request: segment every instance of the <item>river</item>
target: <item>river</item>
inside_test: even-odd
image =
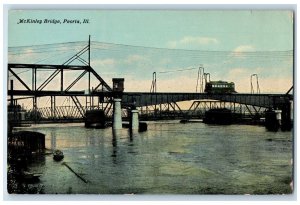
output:
[[[179,121],[163,121],[159,122],[148,122],[148,131],[130,134],[128,129],[123,129],[114,134],[111,128],[103,129],[85,129],[83,123],[34,125],[29,128],[21,128],[28,130],[36,131],[46,134],[46,149],[61,149],[65,155],[62,162],[53,161],[52,155],[47,155],[32,162],[29,166],[31,172],[42,173],[39,183],[43,185],[45,194],[287,194],[292,192],[290,185],[292,178],[293,132],[267,132],[264,127],[248,125],[230,125],[226,126],[208,125],[201,123],[180,124]],[[87,184],[61,163],[64,162],[87,181]]]

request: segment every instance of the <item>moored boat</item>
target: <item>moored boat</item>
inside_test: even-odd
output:
[[[39,173],[33,173],[25,171],[23,171],[22,174],[23,180],[29,183],[34,183],[38,181],[39,181],[39,177],[43,174]]]
[[[64,157],[63,152],[59,150],[55,150],[53,153],[53,159],[56,161],[61,161]]]

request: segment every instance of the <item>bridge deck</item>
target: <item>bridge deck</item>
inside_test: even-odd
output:
[[[137,107],[176,102],[194,100],[201,100],[205,99],[218,100],[228,102],[232,102],[262,107],[276,107],[281,105],[292,99],[292,95],[280,94],[243,94],[239,93],[231,94],[217,94],[195,93],[178,93],[164,92],[158,93],[136,92],[124,92],[122,95],[122,102],[125,104],[135,104]],[[44,96],[97,96],[114,97],[116,93],[112,92],[94,92],[88,95],[83,91],[70,91],[66,92],[54,91],[38,91],[18,90],[14,90],[13,93],[9,90],[7,95],[22,96],[35,96],[39,97]]]
[[[135,102],[137,107],[151,105],[168,103],[184,101],[193,100],[203,100],[205,99],[218,100],[226,102],[232,102],[262,107],[275,107],[287,102],[285,101],[291,99],[292,95],[274,94],[217,94],[195,93],[144,93],[124,93],[122,98],[122,102],[127,103],[131,103]]]

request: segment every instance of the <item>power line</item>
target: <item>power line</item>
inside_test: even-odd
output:
[[[198,50],[180,49],[162,48],[132,45],[113,43],[107,43],[96,41],[92,41],[91,49],[94,49],[93,58],[101,58],[108,55],[112,56],[112,58],[118,57],[120,59],[124,56],[129,56],[132,54],[143,55],[147,57],[151,60],[157,59],[163,57],[168,57],[172,59],[173,63],[178,64],[182,63],[186,64],[190,60],[207,63],[212,62],[224,62],[228,60],[228,63],[233,63],[229,61],[232,59],[237,63],[241,61],[246,61],[252,65],[258,65],[265,62],[269,64],[274,64],[282,61],[283,60],[293,60],[287,58],[293,57],[293,50],[261,51],[249,51],[239,52],[219,50]],[[36,63],[45,61],[53,58],[52,62],[56,61],[58,63],[64,55],[80,48],[88,42],[85,41],[80,41],[76,42],[70,42],[50,44],[15,47],[9,47],[8,57],[13,61],[18,61],[20,60],[25,61],[31,60],[25,55],[36,54],[34,58],[40,57],[40,59]],[[54,53],[53,57],[48,57],[49,53]],[[175,72],[173,71],[162,71],[162,73]],[[47,54],[46,58],[41,58]],[[13,56],[19,56],[16,58]]]
[[[114,45],[126,47],[144,48],[149,49],[167,50],[176,51],[198,51],[211,52],[213,53],[218,52],[222,52],[239,53],[250,53],[267,52],[272,52],[270,53],[279,52],[291,52],[294,50],[285,50],[279,51],[281,50],[275,51],[250,51],[238,52],[222,50],[206,50],[188,49],[179,49],[171,48],[153,47],[142,46],[132,45],[125,44],[113,43],[108,43],[96,41],[92,41],[92,43],[105,44],[110,45]]]
[[[167,73],[178,72],[192,70],[199,69],[197,68],[187,68],[189,69],[185,69],[171,70],[158,72],[156,73],[164,74],[162,73]]]
[[[41,53],[56,52],[61,52],[70,51],[74,51],[74,46],[73,48],[69,47],[71,48],[58,49],[52,50],[41,49],[43,50],[26,51],[14,53],[9,53],[9,55],[14,55],[29,54]],[[81,48],[78,46],[79,47],[78,50]],[[13,51],[8,51],[11,52]]]
[[[8,47],[8,49],[23,49],[27,47],[45,47],[58,46],[62,46],[66,44],[77,44],[82,43],[86,44],[88,42],[86,41],[77,41],[75,42],[70,42],[58,43],[46,44],[34,45],[20,46]]]
[[[136,45],[132,45],[117,43],[112,43],[96,41],[91,41],[92,45],[95,44],[95,46],[99,45],[102,46],[104,45],[121,47],[128,48],[150,49],[159,50],[181,51],[196,52],[218,53],[222,53],[245,54],[250,54],[261,53],[259,54],[266,53],[278,53],[293,52],[293,50],[286,50],[256,51],[238,51],[218,50],[208,50],[188,49],[182,49],[170,48],[156,47],[144,46]],[[9,47],[9,50],[18,49],[30,48],[33,49],[39,49],[48,48],[52,46],[61,47],[63,47],[68,44],[73,44],[88,43],[85,41],[79,41],[75,42],[69,42],[59,43],[47,44],[37,45],[25,46]]]

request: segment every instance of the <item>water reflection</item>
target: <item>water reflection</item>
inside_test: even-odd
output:
[[[94,134],[90,135],[87,133],[85,133],[86,139],[86,146],[94,145],[93,146],[95,145],[95,138]]]
[[[118,150],[117,139],[120,138],[121,132],[121,130],[113,130],[112,141],[112,154],[111,156],[113,160],[113,163],[115,164],[117,163],[116,159],[117,161],[117,154]]]
[[[128,140],[129,140],[128,143],[128,150],[127,152],[131,154],[137,154],[137,150],[136,152],[137,147],[133,146],[135,145],[134,140],[135,138],[136,140],[139,136],[138,135],[138,131],[134,130],[133,131],[129,129],[128,132],[128,137],[129,135]]]
[[[56,132],[54,128],[53,131],[52,129],[50,134],[51,136],[51,150],[56,150]]]
[[[133,130],[129,129],[128,131],[129,139],[130,142],[133,142],[133,139],[139,136],[137,135],[139,134],[137,130]]]
[[[133,135],[134,135],[132,131],[132,130],[129,129],[128,133],[129,131],[129,141],[132,142],[133,142]]]

